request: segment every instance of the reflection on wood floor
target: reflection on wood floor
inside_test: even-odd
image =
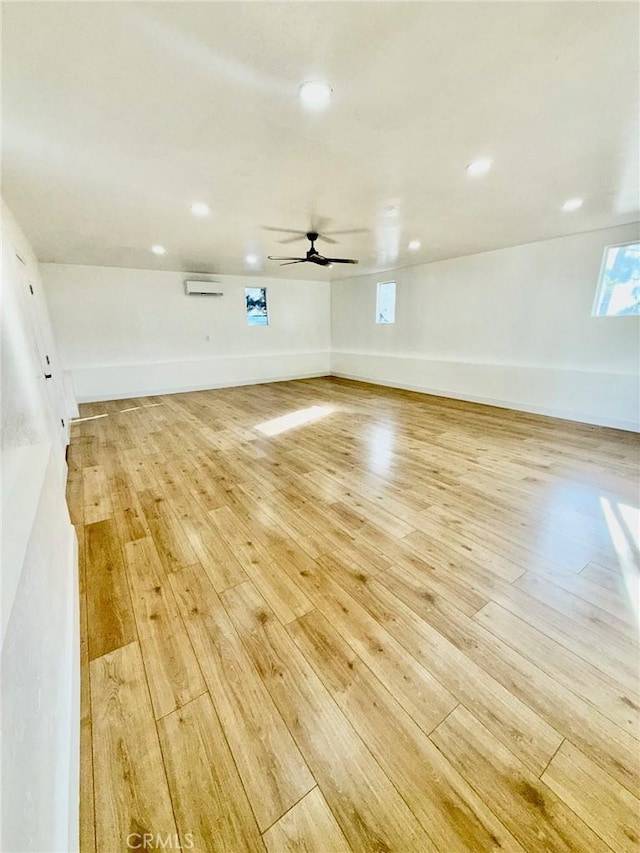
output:
[[[82,736],[81,853],[155,849],[339,853],[455,851],[638,851],[638,728],[640,711],[637,634],[638,438],[627,433],[329,378],[84,405],[71,433],[68,498],[81,549]]]

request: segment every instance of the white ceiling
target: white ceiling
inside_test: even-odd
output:
[[[363,233],[342,236],[330,253],[360,259],[360,266],[326,270],[310,265],[283,267],[264,259],[261,273],[334,278],[450,257],[638,220],[639,5],[632,3],[424,3],[314,2],[107,3],[7,2],[3,3],[3,192],[42,261],[244,274],[246,253],[298,255],[307,244],[278,245],[279,236],[261,226],[306,229],[315,217],[327,229],[367,228]],[[329,110],[319,114],[304,113],[296,95],[301,81],[325,78],[335,90]],[[491,157],[495,166],[485,178],[469,179],[464,166],[478,157]],[[208,201],[213,215],[197,220],[188,210],[192,201]],[[584,196],[584,207],[570,215],[559,209],[564,199]],[[168,248],[165,257],[152,256],[148,247],[160,243]],[[418,253],[406,249],[410,238],[422,241]]]

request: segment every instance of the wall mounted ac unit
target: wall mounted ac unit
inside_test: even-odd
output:
[[[210,281],[204,281],[184,280],[185,294],[188,295],[197,295],[220,296],[225,295],[219,289],[221,285],[220,282]]]

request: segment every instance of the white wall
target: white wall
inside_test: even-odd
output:
[[[40,265],[62,358],[72,374],[77,395],[80,401],[100,400],[328,374],[330,365],[330,283],[249,276],[214,276],[225,296],[221,297],[186,296],[182,281],[199,277],[176,272],[52,264]],[[246,322],[244,286],[267,286],[271,325],[264,327],[249,327]]]
[[[332,374],[374,382],[628,429],[640,428],[640,321],[639,317],[591,318],[591,312],[603,249],[606,245],[638,239],[638,224],[570,236],[388,272],[332,282]],[[396,324],[383,326],[375,323],[376,282],[397,280]]]
[[[331,283],[331,316],[328,283],[233,276],[215,276],[225,294],[223,298],[184,296],[182,273],[50,264],[40,265],[65,366],[71,371],[79,400],[107,399],[335,373],[344,376],[627,429],[638,429],[640,422],[640,334],[638,317],[591,318],[591,309],[604,245],[638,238],[638,225],[629,225]],[[267,327],[248,327],[244,315],[244,286],[267,285],[272,323]],[[399,282],[396,324],[389,326],[375,325],[375,282],[392,278]]]
[[[78,600],[76,582],[76,539],[65,501],[66,464],[64,456],[69,417],[75,407],[67,395],[48,320],[47,307],[39,277],[37,261],[11,213],[3,207],[2,234],[3,309],[2,314],[2,820],[2,849],[9,851],[75,851],[78,845],[79,683]]]

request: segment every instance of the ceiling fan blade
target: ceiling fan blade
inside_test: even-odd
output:
[[[307,234],[305,233],[298,236],[287,238],[283,240],[277,241],[281,244],[285,244],[295,242],[302,239],[308,239]],[[328,243],[332,244],[336,244],[338,241],[334,239],[323,234],[318,234],[317,240],[322,240]]]
[[[280,244],[286,244],[291,243],[305,239],[306,239],[306,234],[300,234],[293,237],[286,238],[277,242]]]
[[[286,233],[300,235],[298,236],[306,237],[306,232],[295,229],[287,229],[276,227],[266,226],[262,226],[263,230],[274,232]]]
[[[292,243],[304,239],[308,239],[307,234],[310,233],[319,233],[312,231],[310,232],[299,232],[296,236],[283,239],[284,240],[277,241],[281,244],[285,244]],[[332,238],[320,233],[316,239],[323,240],[328,243],[334,244],[338,242]]]
[[[366,228],[353,228],[355,229],[333,230],[325,232],[325,234],[334,235],[354,234],[361,233],[365,233],[370,230]]]
[[[328,235],[320,233],[316,230],[305,232],[268,226],[263,226],[265,230],[295,235],[278,241],[282,244],[291,243],[303,238],[309,240],[311,245],[305,257],[289,256],[268,256],[268,260],[284,262],[280,265],[289,265],[307,262],[326,267],[330,266],[334,263],[339,264],[357,264],[358,260],[343,258],[327,258],[317,251],[314,244],[316,240],[324,240],[328,243],[333,244],[339,242]],[[368,229],[348,229],[350,230],[330,232],[335,234],[352,233],[360,233]],[[323,222],[330,222],[326,218]]]

